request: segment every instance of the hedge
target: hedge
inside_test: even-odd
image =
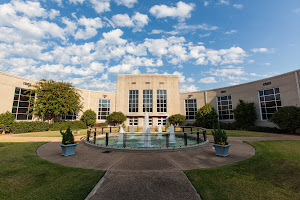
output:
[[[52,124],[51,124],[50,129],[51,131],[66,130],[69,125],[71,130],[78,129],[85,129],[87,128],[86,124],[82,121],[64,121],[62,122],[56,122]]]
[[[28,122],[22,121],[20,122],[14,122],[11,127],[12,132],[17,134],[20,133],[35,132],[48,131],[50,127],[50,124],[47,122],[36,121]]]

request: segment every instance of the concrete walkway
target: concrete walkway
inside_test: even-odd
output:
[[[224,158],[215,156],[211,143],[205,146],[199,148],[175,152],[145,152],[141,153],[137,152],[106,151],[86,145],[81,141],[76,150],[76,155],[67,157],[61,156],[60,141],[52,139],[53,142],[47,143],[38,148],[37,153],[41,158],[64,165],[74,167],[103,170],[107,171],[105,175],[86,199],[107,199],[111,200],[122,199],[147,199],[186,200],[201,199],[197,192],[184,174],[183,170],[187,170],[201,168],[206,168],[225,165],[247,159],[255,154],[255,149],[242,141],[277,140],[300,140],[300,136],[294,136],[276,135],[273,137],[229,137],[229,142],[232,146],[230,147],[229,156]],[[213,141],[212,137],[208,136],[209,140]],[[23,138],[18,139],[23,141]]]

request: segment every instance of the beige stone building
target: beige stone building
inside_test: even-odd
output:
[[[165,125],[168,117],[174,114],[182,114],[186,116],[186,123],[193,123],[195,120],[195,115],[198,109],[208,103],[214,107],[217,111],[219,116],[219,120],[225,122],[234,122],[233,110],[240,99],[255,103],[258,115],[257,125],[266,126],[275,126],[267,120],[274,112],[283,106],[292,105],[300,106],[300,70],[291,72],[261,80],[233,86],[209,90],[184,93],[179,93],[179,84],[177,75],[142,74],[134,75],[118,75],[116,93],[102,92],[86,90],[79,90],[81,94],[83,102],[83,111],[90,109],[94,110],[97,114],[97,122],[105,122],[108,115],[115,111],[122,111],[127,117],[126,125],[142,126],[145,112],[149,112],[150,122],[150,126]],[[27,115],[30,104],[28,95],[34,95],[27,92],[36,81],[23,78],[0,72],[0,90],[2,97],[0,100],[0,113],[10,111],[16,116],[16,120],[38,120],[33,116]],[[80,118],[82,111],[75,115],[66,115],[62,116],[62,120],[75,120]]]

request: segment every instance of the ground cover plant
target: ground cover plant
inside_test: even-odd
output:
[[[103,171],[67,167],[57,164],[51,163],[38,157],[35,152],[38,147],[44,143],[32,143],[28,142],[10,143],[4,143],[0,142],[0,155],[1,159],[0,166],[0,199],[26,199],[31,200],[35,199],[39,200],[48,199],[62,199],[66,200],[83,199],[86,197],[104,174]]]
[[[257,154],[250,159],[233,164],[225,166],[206,169],[199,169],[184,171],[200,195],[202,199],[206,200],[227,199],[237,200],[244,199],[281,199],[296,200],[300,199],[300,141],[262,141],[258,142],[251,142],[250,144],[254,146],[257,152]]]

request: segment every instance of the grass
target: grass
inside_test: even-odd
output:
[[[60,133],[60,131],[46,131],[44,132],[34,132],[28,133],[16,134],[13,136],[18,137],[62,137]],[[73,130],[73,135],[75,136],[79,136],[86,135],[87,133],[87,129],[81,129],[80,132],[80,134],[76,134]]]
[[[225,166],[206,169],[199,169],[184,171],[200,195],[202,199],[207,200],[230,199],[234,200],[247,199],[279,199],[296,200],[300,199],[300,141],[262,141],[260,142],[251,142],[250,144],[254,146],[257,152],[257,154],[250,159],[233,164]]]
[[[225,130],[225,131],[227,134],[227,136],[236,137],[274,137],[274,134],[267,133],[261,132],[242,131],[240,130]],[[207,129],[207,135],[212,135],[212,129]],[[277,135],[279,135],[278,133]]]
[[[0,155],[1,159],[0,164],[0,199],[31,199],[29,200],[36,199],[40,200],[47,199],[61,199],[65,200],[84,199],[97,183],[104,174],[103,171],[92,170],[68,167],[57,164],[51,163],[38,157],[35,152],[38,147],[44,143],[0,143]]]

